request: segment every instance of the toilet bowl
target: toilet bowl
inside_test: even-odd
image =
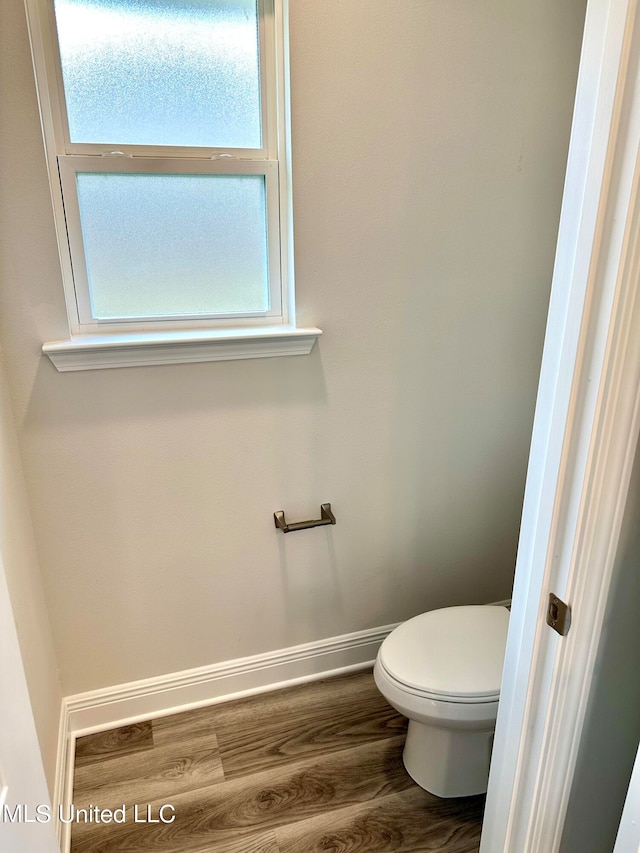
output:
[[[446,608],[421,614],[400,625],[382,643],[373,669],[376,685],[392,707],[409,719],[403,758],[408,773],[421,787],[440,797],[462,797],[486,792],[510,613],[502,606],[471,605]]]

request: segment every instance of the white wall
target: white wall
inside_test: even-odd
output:
[[[65,313],[21,0],[5,0],[0,11],[4,48],[1,141],[6,152],[0,213],[1,266],[0,325],[64,690],[69,693],[220,661],[401,620],[429,607],[501,599],[510,593],[585,5],[584,0],[513,3],[502,0],[291,0],[293,143],[297,290],[300,323],[319,325],[325,334],[309,357],[60,374],[38,353],[42,341],[66,337]],[[273,528],[272,512],[283,508],[291,520],[315,516],[322,501],[331,501],[338,526],[283,536]]]
[[[8,396],[5,374],[0,352],[0,570],[6,578],[21,656],[41,753],[50,793],[53,793],[56,762],[58,730],[62,697],[45,598],[19,457],[15,432]],[[17,709],[24,713],[16,698],[16,704],[12,704],[7,694],[0,705],[0,728],[12,730],[4,715]],[[12,649],[3,645],[3,666],[13,673]],[[24,751],[29,754],[28,762],[34,760],[29,745]],[[34,724],[26,721],[25,726]]]
[[[16,853],[33,853],[35,844],[39,853],[54,853],[59,850],[53,823],[48,821],[40,823],[11,822],[11,818],[25,808],[31,821],[39,807],[44,817],[51,817],[51,811],[47,812],[42,808],[52,809],[30,700],[2,558],[0,552],[0,647],[2,651],[2,664],[0,668],[0,693],[2,700],[0,735],[0,801],[9,811],[9,821],[0,822],[0,842],[2,849]]]
[[[51,804],[34,717],[15,622],[12,603],[6,580],[3,549],[0,549],[0,647],[2,654],[0,669],[0,694],[2,701],[0,712],[0,801],[9,811],[9,820],[0,822],[0,844],[4,850],[14,853],[32,853],[35,844],[41,853],[53,853],[58,849],[53,822],[31,823],[21,821],[13,823],[12,818],[26,808],[31,821],[39,807],[44,817],[52,815],[51,811],[43,812],[43,808],[51,810]]]

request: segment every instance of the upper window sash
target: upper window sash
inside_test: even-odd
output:
[[[131,144],[116,140],[97,143],[71,142],[59,44],[55,15],[54,0],[25,0],[27,7],[33,6],[37,15],[30,15],[30,19],[37,19],[42,29],[42,43],[51,109],[50,116],[54,133],[56,154],[61,155],[90,155],[100,156],[115,150],[133,156],[175,157],[217,157],[229,154],[237,158],[275,160],[281,155],[280,148],[281,135],[278,131],[278,100],[282,95],[277,64],[280,59],[276,33],[274,0],[256,0],[258,23],[258,49],[260,84],[261,147],[244,148],[231,146]]]

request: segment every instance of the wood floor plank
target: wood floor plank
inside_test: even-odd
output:
[[[215,730],[216,718],[221,712],[225,704],[221,703],[154,719],[153,724],[153,732],[154,742],[158,745],[187,741],[193,737],[199,737]]]
[[[153,740],[152,725],[150,721],[146,721],[81,737],[76,740],[75,755],[75,766],[80,767],[98,762],[106,758],[111,758],[153,748]]]
[[[146,803],[163,798],[168,799],[177,794],[193,790],[223,781],[224,777],[216,736],[211,733],[203,737],[193,738],[186,742],[164,744],[153,749],[103,760],[99,763],[79,767],[75,774],[73,803],[78,808],[86,808],[90,804],[105,808],[114,808],[130,803]]]
[[[253,729],[263,721],[269,722],[276,718],[298,721],[309,713],[317,713],[320,709],[348,707],[354,703],[367,702],[385,711],[391,710],[375,686],[371,671],[366,671],[326,679],[201,708],[155,719],[153,723],[154,742],[159,744],[180,739],[212,730]],[[403,727],[402,718],[398,717],[398,726]]]
[[[276,830],[279,853],[322,853],[344,851],[351,853],[478,853],[484,797],[466,798],[462,800],[440,800],[414,786],[410,790],[285,826]]]
[[[190,851],[190,853],[279,853],[279,849],[274,831],[267,831],[269,832],[245,836],[239,840],[213,844]]]
[[[106,848],[111,853],[128,853],[135,850],[141,853],[189,853],[209,843],[214,846],[229,844],[250,836],[314,816],[321,812],[332,811],[415,787],[402,764],[403,737],[396,737],[360,746],[219,784],[172,798],[177,820],[170,826],[139,826],[131,823],[105,827],[88,824],[74,827],[72,853],[93,853]]]
[[[391,708],[376,688],[370,673],[366,673],[358,681],[356,694],[345,681],[335,686],[328,681],[309,685],[310,689],[300,696],[290,692],[285,696],[273,695],[268,702],[242,705],[226,710],[225,715],[216,720],[215,726],[226,780],[286,764],[301,759],[405,734],[407,721]]]

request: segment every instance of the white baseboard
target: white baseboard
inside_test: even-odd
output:
[[[78,735],[119,726],[243,695],[276,689],[283,686],[373,664],[380,644],[396,625],[390,625],[244,658],[69,696],[64,701],[68,718],[68,732]]]
[[[382,641],[397,625],[393,624],[267,653],[73,695],[63,698],[60,727],[57,775],[55,789],[55,811],[61,804],[65,814],[72,799],[73,760],[76,738],[83,735],[216,703],[361,669],[372,666]],[[68,851],[70,842],[70,824],[58,826],[61,851]]]

